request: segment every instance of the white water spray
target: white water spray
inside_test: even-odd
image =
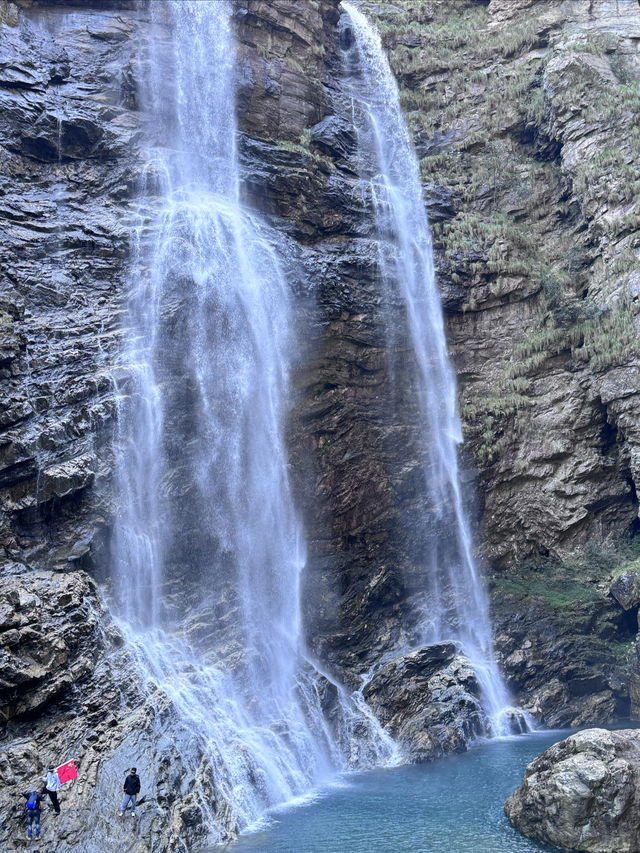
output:
[[[487,596],[474,561],[469,527],[463,507],[458,470],[457,445],[463,440],[457,411],[455,378],[448,357],[441,304],[435,280],[431,237],[424,206],[419,167],[402,114],[397,86],[377,33],[357,7],[343,1],[355,42],[346,50],[347,85],[352,97],[353,120],[358,134],[359,173],[367,182],[379,240],[379,268],[384,283],[391,293],[401,293],[405,306],[408,329],[416,363],[416,381],[425,460],[424,472],[430,512],[423,524],[437,524],[437,536],[431,537],[430,553],[425,556],[425,587],[421,643],[433,643],[452,639],[459,642],[477,674],[494,734],[507,734],[511,729],[509,698],[494,658]]]

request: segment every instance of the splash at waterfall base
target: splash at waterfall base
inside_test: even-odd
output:
[[[458,610],[467,592],[474,604],[473,632],[451,623],[438,595],[426,596],[440,615],[437,633],[459,631],[479,686],[479,701],[457,702],[456,695],[472,677],[451,654],[433,655],[429,677],[423,665],[415,684],[417,702],[394,708],[393,720],[419,715],[418,706],[453,688],[394,743],[356,689],[346,692],[338,675],[329,707],[325,676],[308,665],[300,598],[306,551],[289,475],[283,424],[291,401],[290,380],[300,327],[293,309],[294,280],[304,275],[297,257],[274,226],[242,202],[243,181],[235,130],[235,47],[231,3],[202,4],[183,1],[150,7],[158,37],[151,42],[141,97],[148,119],[148,162],[139,191],[141,225],[134,232],[129,329],[121,357],[122,371],[133,373],[119,397],[115,470],[119,510],[111,539],[113,604],[141,680],[163,691],[174,714],[166,734],[172,737],[189,780],[200,827],[214,839],[248,829],[271,807],[306,794],[338,772],[390,764],[426,724],[441,753],[464,747],[476,734],[500,731],[497,713],[507,702],[493,663],[483,600],[470,558],[467,528],[461,514],[451,414],[454,385],[447,360],[433,277],[421,267],[413,271],[436,313],[432,336],[445,380],[426,378],[433,401],[448,413],[431,425],[436,445],[447,445],[431,466],[444,471],[435,491],[448,519],[453,500],[456,548],[436,550],[436,572],[450,562],[448,586]],[[420,236],[431,264],[427,222],[423,216]],[[398,108],[392,118],[404,139],[407,134]],[[407,750],[406,757],[434,757],[422,748]],[[369,688],[379,669],[375,661],[362,688]],[[422,207],[419,185],[413,179],[414,206]],[[441,684],[428,679],[449,665]],[[176,439],[184,444],[178,460],[172,458]],[[389,652],[403,654],[407,641]],[[376,82],[367,80],[366,98]],[[466,720],[469,705],[477,719]],[[420,350],[415,358],[427,369]],[[180,584],[180,602],[172,591]],[[163,487],[177,479],[184,485]],[[405,631],[403,613],[397,623]]]
[[[509,731],[502,718],[509,699],[493,659],[486,597],[472,557],[469,528],[463,511],[457,464],[460,430],[455,408],[455,382],[448,359],[417,165],[399,106],[397,89],[376,34],[358,12],[344,4],[356,36],[357,56],[349,64],[362,72],[363,86],[356,91],[376,136],[373,178],[360,165],[369,155],[368,128],[356,114],[356,173],[376,200],[373,218],[375,242],[398,256],[397,268],[379,260],[379,285],[386,294],[400,292],[417,370],[418,430],[426,454],[425,485],[431,510],[421,525],[430,547],[422,560],[418,606],[397,614],[400,641],[385,652],[404,659],[384,672],[374,657],[360,690],[345,691],[340,674],[334,675],[337,705],[323,708],[325,676],[309,667],[300,589],[306,572],[306,547],[289,476],[284,424],[291,401],[291,376],[301,328],[294,310],[294,280],[306,277],[298,253],[280,237],[280,231],[242,201],[244,183],[236,140],[235,39],[231,3],[202,4],[183,1],[150,8],[158,37],[152,41],[140,98],[148,117],[148,162],[139,191],[141,225],[134,232],[129,329],[121,358],[122,370],[134,372],[119,398],[115,470],[119,508],[112,536],[114,606],[141,679],[161,688],[175,712],[171,731],[201,814],[201,824],[213,834],[246,830],[270,807],[306,794],[337,772],[381,766],[403,757],[421,760],[464,748],[475,736]],[[172,449],[177,440],[185,444],[177,462],[182,488],[162,487],[177,477]],[[388,715],[384,731],[366,700],[365,690]],[[433,643],[457,635],[461,646]],[[414,701],[392,699],[406,691],[415,693]],[[416,655],[409,631],[424,649]],[[177,607],[173,591],[179,583],[182,597]],[[469,598],[472,618],[461,618]],[[404,167],[390,169],[394,154]]]

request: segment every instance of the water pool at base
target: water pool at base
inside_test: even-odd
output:
[[[305,804],[286,807],[270,813],[268,826],[263,830],[248,834],[223,848],[217,847],[212,852],[223,849],[231,853],[528,853],[557,850],[529,840],[511,827],[503,811],[504,802],[520,784],[527,764],[549,746],[569,735],[568,731],[547,731],[477,745],[463,755],[450,757],[431,764],[407,766],[344,776],[338,785],[327,788]]]

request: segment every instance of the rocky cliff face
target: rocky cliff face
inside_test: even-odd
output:
[[[128,849],[149,849],[147,839],[168,850],[184,830],[180,807],[167,819],[171,802],[178,797],[186,814],[190,807],[186,792],[166,783],[182,760],[159,735],[162,716],[170,713],[164,698],[137,683],[133,661],[122,650],[122,638],[111,622],[88,568],[98,577],[107,562],[108,529],[114,509],[111,485],[116,398],[120,380],[116,365],[127,300],[127,265],[130,243],[129,205],[140,174],[140,125],[136,103],[137,56],[144,15],[121,3],[75,8],[79,4],[4,3],[0,4],[0,128],[2,247],[0,311],[2,425],[0,437],[0,539],[3,557],[0,617],[1,716],[4,724],[2,750],[6,783],[2,805],[1,846],[8,850],[23,846],[22,806],[14,794],[35,783],[46,766],[75,756],[80,776],[71,796],[62,796],[63,812],[55,831],[57,850],[89,849],[101,838],[115,850],[120,829],[104,816],[103,826],[92,806],[103,797],[111,804],[125,766],[135,760],[149,768],[165,767],[165,786],[154,786],[145,840],[138,843],[134,831]]]
[[[558,554],[610,534],[625,534],[637,519],[637,439],[634,410],[638,403],[638,219],[635,163],[637,142],[629,121],[637,106],[640,72],[637,50],[640,18],[636,2],[491,2],[370,5],[378,15],[420,154],[439,253],[441,281],[448,295],[450,339],[460,381],[460,406],[470,448],[479,464],[483,552],[495,563],[506,566],[531,554]]]
[[[498,570],[494,584],[498,650],[512,687],[540,717],[555,724],[608,718],[629,708],[628,667],[637,628],[637,602],[626,608],[608,592],[616,568],[604,559],[567,564],[570,551],[636,529],[639,440],[637,133],[632,117],[638,112],[640,12],[635,2],[394,1],[363,4],[383,32],[421,161],[466,435],[464,474],[470,503],[478,498],[478,540],[488,565]],[[152,788],[148,820],[127,849],[171,849],[179,837],[197,844],[203,818],[186,785],[184,764],[166,738],[172,711],[152,687],[135,686],[130,660],[90,578],[107,581],[113,501],[112,460],[118,400],[127,393],[127,373],[117,362],[125,329],[132,206],[144,160],[137,86],[151,24],[144,4],[0,2],[0,215],[2,222],[0,317],[0,490],[2,710],[10,781],[18,787],[51,760],[77,755],[81,780],[74,793],[80,808],[59,820],[60,851],[113,839],[106,819],[94,826],[93,802],[111,800],[121,772],[135,759]],[[402,303],[379,286],[372,222],[358,184],[348,106],[341,89],[341,12],[337,0],[250,0],[236,7],[240,141],[247,201],[279,227],[288,251],[304,347],[295,376],[296,398],[289,425],[292,471],[309,542],[304,598],[309,647],[329,670],[350,686],[386,652],[412,640],[428,538],[415,535],[425,507],[410,353]],[[405,732],[417,755],[438,751],[396,708],[397,671],[410,671],[420,690],[436,695],[456,680],[464,686],[462,716],[472,731],[478,722],[477,687],[463,660],[450,654],[448,675],[436,674],[427,651],[420,660],[386,665],[368,699],[394,734]],[[9,850],[16,829],[10,817],[0,824],[1,843]],[[235,829],[221,802],[215,806],[220,825]],[[522,568],[524,558],[543,556],[547,561]]]

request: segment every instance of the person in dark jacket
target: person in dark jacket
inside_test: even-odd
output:
[[[26,798],[25,808],[27,815],[28,822],[27,829],[27,839],[31,841],[32,835],[32,827],[35,822],[35,837],[39,839],[40,832],[41,802],[45,799],[44,786],[42,785],[33,791],[23,792],[22,796]]]
[[[131,814],[135,817],[136,797],[140,790],[140,779],[136,772],[136,768],[132,766],[130,773],[126,776],[123,789],[125,794],[121,809],[121,816],[124,816],[126,810],[130,802],[132,809]]]

